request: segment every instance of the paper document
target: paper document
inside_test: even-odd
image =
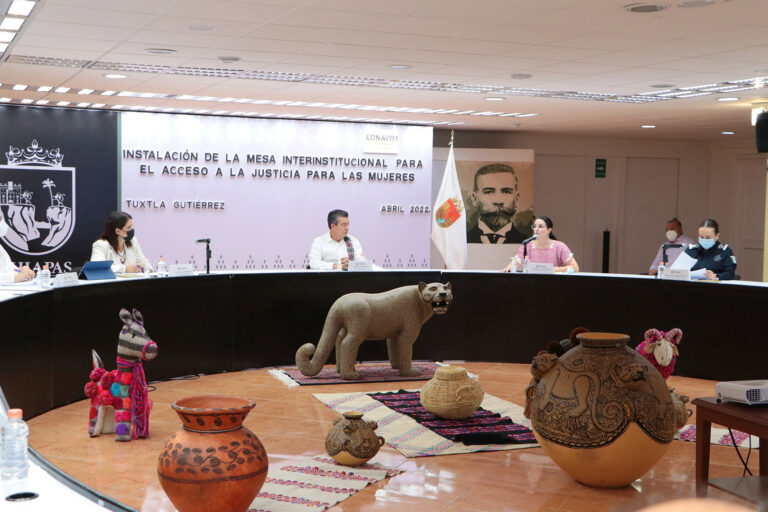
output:
[[[686,253],[682,252],[669,268],[674,269],[691,269],[695,265],[697,260]]]

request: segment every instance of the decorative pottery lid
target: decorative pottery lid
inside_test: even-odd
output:
[[[351,411],[343,413],[343,416],[347,419],[353,420],[357,419],[361,419],[363,417],[363,413],[360,412]]]
[[[630,337],[628,335],[620,333],[600,332],[584,332],[576,335],[576,337],[583,346],[599,348],[604,347],[613,347],[625,345],[630,341]]]
[[[255,401],[244,397],[221,395],[202,395],[188,397],[175,401],[170,406],[178,412],[188,413],[217,415],[223,412],[244,411],[248,411],[256,405]]]
[[[462,380],[467,378],[467,371],[462,367],[450,365],[438,368],[435,373],[435,377],[442,380]]]

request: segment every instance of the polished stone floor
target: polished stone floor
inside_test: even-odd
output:
[[[56,409],[30,420],[30,444],[52,463],[89,486],[134,508],[145,511],[174,511],[173,507],[159,486],[156,473],[157,458],[164,441],[180,428],[180,421],[170,406],[172,401],[188,396],[203,394],[224,394],[246,396],[258,403],[244,423],[258,435],[268,452],[271,464],[279,464],[302,457],[324,454],[324,438],[337,414],[312,397],[312,393],[367,391],[422,387],[423,382],[286,387],[264,369],[206,376],[189,380],[175,380],[159,383],[149,397],[155,402],[151,417],[150,439],[117,444],[110,435],[90,439],[87,433],[89,403],[85,400]],[[372,462],[405,470],[402,474],[369,486],[329,511],[440,511],[463,512],[590,511],[632,511],[674,498],[695,496],[695,443],[674,441],[664,457],[645,475],[629,486],[619,489],[596,489],[577,483],[555,465],[540,448],[407,459],[386,444]],[[524,401],[524,389],[529,380],[528,365],[495,363],[461,363],[470,371],[477,374],[486,392],[521,405]],[[710,478],[741,476],[743,470],[733,448],[712,446]],[[714,396],[714,382],[673,376],[667,383],[678,392],[693,397]],[[756,508],[746,501],[710,487],[709,496]],[[750,468],[757,474],[757,451],[750,459]],[[151,366],[147,366],[147,377],[151,380]]]

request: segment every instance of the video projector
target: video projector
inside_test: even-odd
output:
[[[742,381],[729,381],[716,383],[716,395],[718,400],[732,401],[749,405],[768,404],[768,380],[744,380]]]

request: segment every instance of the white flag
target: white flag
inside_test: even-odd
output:
[[[467,259],[466,213],[458,180],[453,150],[453,146],[451,145],[441,186],[433,208],[432,231],[432,239],[443,258],[447,269],[461,269],[465,267]]]

